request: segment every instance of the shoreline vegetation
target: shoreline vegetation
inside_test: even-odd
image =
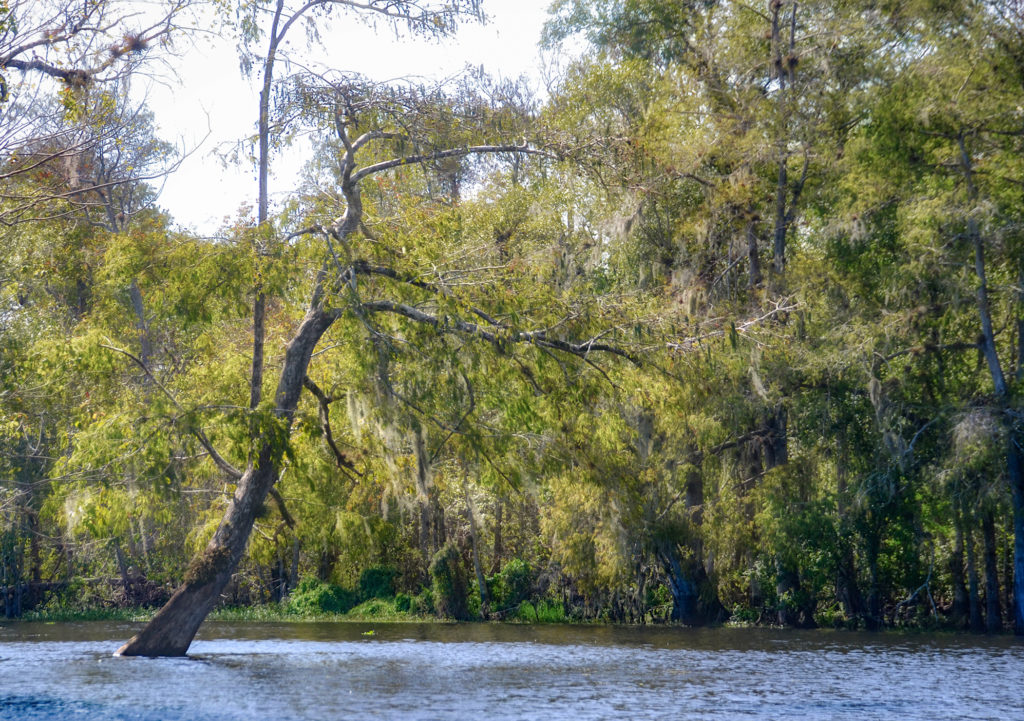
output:
[[[542,42],[555,59],[547,92],[474,71],[439,82],[413,77],[383,81],[313,61],[354,23],[377,22],[398,34],[458,42],[458,27],[482,21],[486,0],[222,0],[214,32],[232,40],[261,92],[248,109],[255,132],[226,155],[253,172],[252,206],[229,208],[213,234],[197,234],[159,204],[161,186],[187,152],[160,138],[164,120],[129,88],[194,45],[198,0],[153,0],[166,16],[142,33],[134,0],[0,0],[0,613],[7,618],[113,609],[161,608],[118,653],[137,656],[183,656],[207,615],[394,617],[860,629],[945,628],[1024,635],[1024,1],[897,0],[875,3],[772,0],[768,3],[562,0],[553,4]],[[302,147],[310,159],[291,188],[275,170]]]
[[[571,619],[553,604],[524,602],[515,611],[502,618],[488,618],[478,617],[457,621],[453,619],[395,610],[392,604],[394,599],[373,599],[347,612],[341,613],[297,613],[285,605],[269,604],[242,607],[228,606],[216,609],[207,617],[207,621],[217,623],[312,623],[456,624],[558,625],[581,626],[618,626],[675,629],[721,628],[730,629],[812,631],[865,631],[862,625],[843,623],[800,628],[744,620],[742,616],[735,615],[719,624],[693,626],[661,618],[643,623],[626,623],[604,619]],[[149,623],[158,608],[115,608],[93,607],[41,609],[29,612],[18,618],[0,618],[0,626],[21,623],[42,623],[46,624],[108,622]],[[933,625],[903,625],[874,630],[870,633],[895,634],[921,634],[1011,636],[1013,631],[1008,629],[1001,632],[981,634],[946,623],[937,623]]]
[[[352,590],[311,579],[305,580],[280,601],[245,605],[220,605],[209,614],[208,621],[255,623],[494,623],[518,625],[550,624],[676,628],[693,628],[695,626],[671,619],[671,603],[650,607],[642,618],[616,619],[605,613],[587,617],[557,599],[505,597],[507,605],[497,610],[482,610],[479,593],[474,590],[464,599],[465,611],[459,618],[438,612],[433,587],[424,589],[416,596],[401,592],[366,596],[367,576],[372,582],[393,577],[388,569],[374,568],[362,578],[364,589]],[[5,622],[52,623],[108,622],[148,623],[159,609],[159,605],[116,605],[116,601],[95,596],[84,602],[71,600],[69,593],[54,595],[33,609]],[[865,630],[867,625],[843,617],[837,609],[826,609],[815,616],[814,623],[784,626],[750,608],[738,608],[716,623],[700,624],[705,627],[738,629]],[[970,629],[959,627],[949,619],[931,616],[913,621],[893,622],[883,628],[869,629],[875,632],[922,633],[971,633]],[[492,592],[501,590],[498,581],[492,577],[490,585]]]

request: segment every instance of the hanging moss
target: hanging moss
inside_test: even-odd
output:
[[[459,620],[467,620],[469,616],[467,601],[467,585],[461,557],[455,545],[449,542],[436,553],[431,563],[429,570],[432,581],[434,605],[439,616]]]

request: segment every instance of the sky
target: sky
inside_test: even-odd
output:
[[[258,98],[257,79],[243,79],[232,39],[208,36],[172,62],[178,78],[162,78],[145,89],[147,101],[156,115],[160,136],[189,152],[179,168],[167,178],[158,202],[178,223],[202,234],[213,234],[245,204],[256,205],[256,175],[252,166],[227,165],[218,157],[255,131]],[[483,0],[483,10],[490,18],[488,25],[463,26],[455,37],[439,42],[409,39],[397,40],[393,31],[382,27],[375,31],[358,21],[339,24],[323,38],[326,51],[318,56],[334,69],[359,72],[375,80],[420,76],[438,80],[456,74],[467,66],[482,67],[491,75],[514,78],[525,74],[540,88],[544,74],[543,62],[537,46],[551,0]],[[272,159],[271,198],[279,198],[294,186],[307,152],[302,146],[285,149]],[[296,44],[302,41],[301,27],[292,29]]]

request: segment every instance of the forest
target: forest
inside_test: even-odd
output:
[[[455,619],[769,625],[874,629],[912,627],[1024,632],[1024,3],[1020,0],[555,0],[540,42],[566,62],[545,90],[471,71],[444,82],[374,81],[339,68],[312,71],[303,55],[337,43],[350,23],[449,42],[488,11],[478,0],[163,0],[144,4],[115,0],[0,0],[0,591],[5,617],[87,608],[161,608],[126,654],[182,653],[213,608],[275,606],[298,613],[344,612],[371,598],[398,612]],[[254,197],[210,238],[183,228],[159,202],[161,179],[175,172],[182,150],[159,135],[154,114],[131,88],[202,41],[197,16],[236,39],[245,75],[262,90],[235,161],[253,169]],[[298,185],[271,203],[267,177],[300,138],[313,149]]]

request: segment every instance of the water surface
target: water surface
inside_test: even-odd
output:
[[[1010,637],[902,635],[726,629],[703,630],[623,627],[375,624],[271,624],[210,623],[204,626],[187,659],[115,658],[110,654],[139,628],[131,624],[89,622],[78,624],[10,623],[0,627],[0,719],[52,719],[172,721],[387,719],[417,720],[546,719],[768,719],[933,721],[947,719],[1024,719],[1024,643]]]

